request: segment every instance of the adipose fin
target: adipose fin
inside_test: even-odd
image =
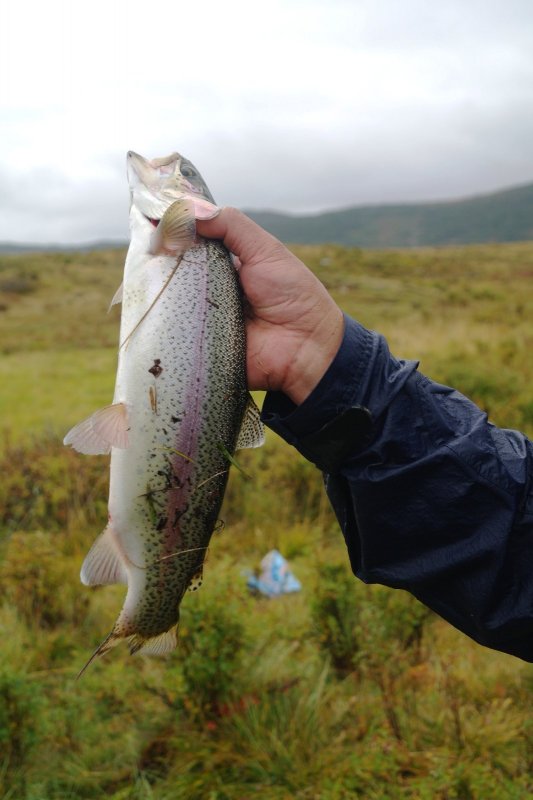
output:
[[[264,427],[260,417],[260,411],[251,395],[249,395],[235,449],[255,448],[263,445],[265,441]]]

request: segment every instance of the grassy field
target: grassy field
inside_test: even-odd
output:
[[[124,251],[81,253],[0,257],[0,417],[2,482],[0,486],[0,632],[0,800],[68,800],[105,797],[114,800],[276,800],[419,799],[426,800],[517,800],[533,794],[533,669],[517,659],[481,648],[429,613],[405,593],[364,586],[350,575],[343,543],[315,469],[272,434],[261,451],[244,451],[238,459],[254,479],[248,482],[237,472],[231,476],[223,512],[225,529],[213,537],[203,588],[184,600],[179,648],[167,658],[129,657],[126,648],[115,649],[75,682],[78,670],[111,627],[123,601],[124,587],[86,588],[77,579],[82,558],[106,520],[107,459],[80,456],[59,443],[69,426],[112,399],[119,313],[106,307],[121,279]],[[486,410],[495,423],[533,433],[532,363],[533,333],[533,244],[521,244],[392,252],[349,250],[334,246],[297,249],[347,312],[386,335],[396,356],[419,359],[421,371],[466,393]],[[304,587],[301,593],[271,601],[248,594],[243,575],[273,546],[283,551]]]

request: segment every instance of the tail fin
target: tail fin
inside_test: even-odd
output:
[[[140,653],[154,655],[162,655],[168,653],[176,647],[177,643],[177,624],[167,631],[156,636],[147,638],[143,637],[139,634],[135,634],[125,637],[119,634],[114,630],[109,634],[94,652],[80,671],[77,676],[76,681],[80,678],[93,661],[98,657],[103,655],[118,644],[121,639],[127,638],[129,645],[130,653],[133,655]]]
[[[75,680],[79,680],[94,659],[104,654],[114,647],[122,637],[116,634],[114,629],[104,640],[93,653],[78,674]]]

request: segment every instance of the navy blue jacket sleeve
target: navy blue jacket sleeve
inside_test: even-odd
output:
[[[408,590],[445,619],[480,643],[533,662],[533,443],[522,434],[493,426],[479,408],[454,389],[435,383],[418,372],[416,362],[399,361],[391,355],[384,338],[346,317],[344,338],[336,358],[312,394],[298,407],[281,393],[267,393],[262,413],[265,423],[324,471],[327,491],[345,537],[353,572],[363,580]]]

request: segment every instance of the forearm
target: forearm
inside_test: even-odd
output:
[[[394,360],[382,338],[348,319],[343,343],[332,365],[307,400],[297,407],[281,395],[268,395],[263,414],[265,421],[326,473],[326,487],[344,533],[353,570],[363,580],[408,589],[447,620],[481,642],[533,661],[533,506],[531,483],[533,452],[531,442],[517,432],[501,431],[488,423],[484,414],[460,394],[437,384],[417,373],[415,363]]]

